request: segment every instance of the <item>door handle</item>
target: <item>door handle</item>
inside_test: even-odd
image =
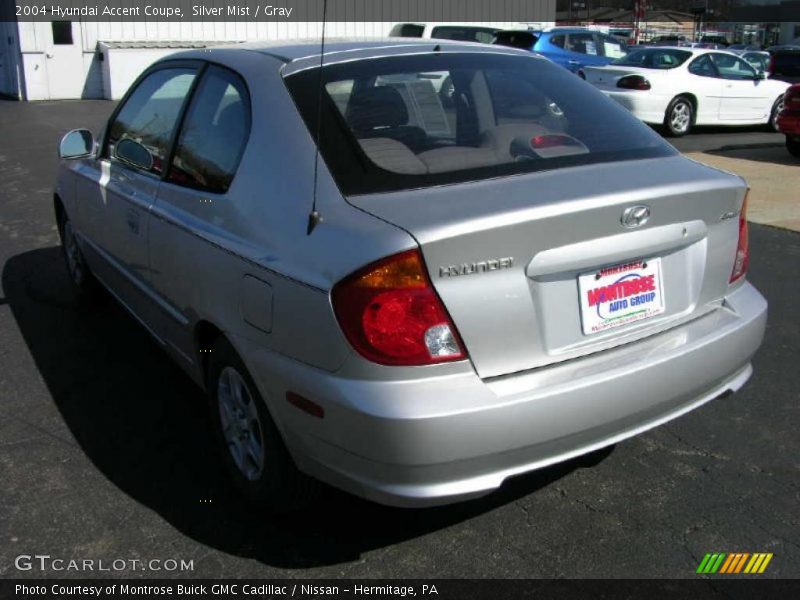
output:
[[[50,59],[54,58],[54,55],[50,53],[46,53],[46,58]]]

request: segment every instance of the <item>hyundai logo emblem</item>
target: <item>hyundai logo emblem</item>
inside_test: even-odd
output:
[[[637,205],[625,209],[621,218],[621,224],[626,228],[630,229],[639,227],[645,224],[649,220],[651,212],[649,207],[644,205]]]

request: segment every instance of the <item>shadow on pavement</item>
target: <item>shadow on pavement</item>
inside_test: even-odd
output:
[[[784,146],[755,145],[750,147],[741,147],[733,146],[720,148],[719,150],[706,151],[705,154],[719,156],[725,158],[761,162],[774,165],[781,165],[797,167],[800,166],[800,158],[792,156]]]
[[[30,351],[60,413],[81,448],[98,469],[124,493],[153,510],[188,537],[219,550],[282,568],[304,568],[355,560],[364,552],[439,530],[532,493],[580,467],[594,465],[610,454],[610,450],[511,480],[498,492],[484,499],[442,508],[411,510],[386,508],[331,489],[309,510],[276,519],[245,504],[230,488],[221,464],[209,450],[210,440],[203,394],[157,346],[131,317],[111,299],[89,310],[79,306],[68,281],[58,247],[30,251],[10,258],[2,272],[2,282],[9,304]]]

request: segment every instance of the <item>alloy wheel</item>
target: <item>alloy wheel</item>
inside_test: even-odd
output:
[[[264,469],[265,458],[263,436],[263,430],[253,396],[240,373],[233,367],[227,366],[220,373],[217,392],[220,419],[223,436],[234,463],[240,472],[247,480],[254,481],[260,477]]]

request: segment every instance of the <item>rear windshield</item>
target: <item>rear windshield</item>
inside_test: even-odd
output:
[[[285,82],[313,137],[319,136],[320,151],[343,193],[350,195],[398,190],[491,178],[576,165],[674,155],[676,151],[628,111],[568,71],[542,58],[485,53],[460,53],[442,52],[348,62],[304,71],[286,77]]]
[[[632,51],[627,55],[612,62],[613,65],[632,66],[655,69],[671,69],[683,64],[686,60],[692,56],[691,52],[681,50],[656,48],[652,49],[641,49]]]

